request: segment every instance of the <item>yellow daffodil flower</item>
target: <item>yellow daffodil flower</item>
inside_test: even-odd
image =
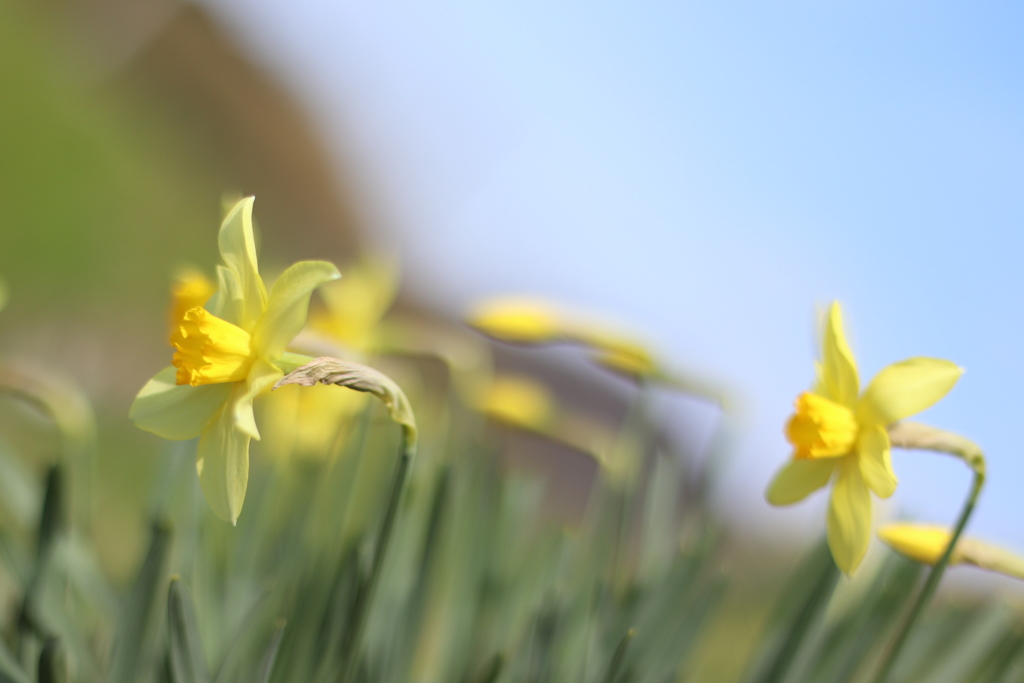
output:
[[[251,219],[253,198],[238,201],[224,220],[217,239],[223,264],[217,267],[218,290],[204,307],[196,305],[184,312],[170,338],[175,350],[172,363],[143,387],[131,407],[130,417],[139,427],[165,438],[181,440],[198,437],[197,468],[204,495],[216,514],[234,524],[242,508],[248,477],[248,452],[250,440],[260,438],[253,414],[253,399],[286,374],[310,359],[285,353],[285,347],[304,325],[311,290],[341,276],[332,264],[321,261],[306,261],[294,264],[279,277],[268,294],[258,269]]]
[[[363,360],[374,350],[381,320],[393,304],[399,280],[397,264],[392,260],[381,256],[369,256],[347,267],[344,279],[322,287],[319,294],[327,306],[311,311],[308,326],[310,330],[344,346]]]
[[[545,302],[524,298],[501,298],[486,301],[478,305],[467,317],[468,324],[486,335],[502,341],[525,344],[544,344],[567,341],[565,331],[565,315]]]
[[[530,430],[543,432],[551,426],[555,412],[554,400],[546,388],[534,380],[523,376],[499,375],[487,390],[479,407],[484,414],[495,420],[512,426]]]
[[[525,298],[500,298],[482,302],[467,317],[468,325],[495,339],[511,343],[537,345],[561,343],[576,344],[591,350],[594,362],[613,371],[636,377],[666,380],[661,364],[645,346],[612,326],[559,308],[544,301]]]
[[[826,323],[821,363],[817,365],[818,380],[813,390],[802,394],[796,399],[796,412],[786,425],[786,436],[794,448],[792,459],[777,473],[766,494],[768,502],[774,505],[788,505],[799,501],[832,481],[833,485],[827,520],[828,541],[835,563],[846,574],[852,573],[862,560],[870,540],[872,513],[871,491],[883,499],[891,496],[898,484],[891,462],[888,426],[928,408],[948,393],[962,373],[962,369],[947,360],[917,357],[887,366],[869,384],[861,394],[857,367],[844,335],[839,303],[832,303]]]
[[[487,299],[474,307],[466,317],[467,325],[496,340],[516,344],[533,345],[570,344],[589,351],[590,358],[596,365],[639,382],[650,382],[673,388],[715,402],[725,409],[731,402],[725,392],[719,387],[697,377],[681,373],[671,368],[647,345],[630,333],[612,324],[593,317],[568,310],[543,300],[520,297]]]
[[[898,552],[911,559],[924,564],[933,565],[939,562],[951,539],[950,529],[941,526],[903,523],[884,525],[878,532],[878,536],[888,545]],[[1017,578],[1024,579],[1024,558],[1007,550],[976,539],[960,537],[949,561],[950,565],[962,564],[971,565]]]

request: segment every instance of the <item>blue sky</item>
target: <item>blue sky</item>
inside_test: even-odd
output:
[[[746,412],[724,501],[744,512],[761,511],[763,486],[788,453],[781,429],[795,396],[811,381],[816,307],[841,299],[864,380],[888,363],[919,354],[950,358],[968,370],[955,392],[920,419],[973,437],[989,452],[991,481],[971,529],[1024,550],[1022,398],[1024,157],[1024,7],[1010,3],[840,2],[383,2],[357,3],[266,0],[206,0],[259,56],[305,100],[340,159],[356,158],[365,172],[357,179],[382,244],[400,244],[410,287],[432,291],[439,304],[455,313],[489,293],[528,292],[606,314],[641,331],[679,366],[724,379],[746,395]],[[965,469],[943,456],[897,453],[897,508],[926,521],[952,520],[969,484]],[[801,507],[755,515],[768,526],[818,516],[824,496]]]

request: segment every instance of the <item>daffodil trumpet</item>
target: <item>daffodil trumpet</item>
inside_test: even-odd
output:
[[[141,388],[128,414],[138,427],[168,439],[185,440],[198,437],[196,465],[204,495],[216,515],[235,524],[241,511],[247,487],[249,440],[261,438],[253,413],[253,400],[287,373],[310,359],[286,352],[286,346],[304,326],[310,294],[316,287],[341,277],[334,265],[323,261],[300,261],[284,271],[268,292],[258,268],[252,224],[253,197],[235,203],[223,221],[217,239],[222,262],[217,268],[217,290],[205,303],[192,305],[180,313],[170,338],[175,351],[171,364]],[[196,294],[197,287],[176,290],[176,300]]]
[[[826,523],[828,543],[837,566],[847,575],[852,574],[861,562],[870,542],[872,514],[872,494],[886,499],[895,491],[897,480],[892,467],[889,430],[892,425],[933,405],[954,387],[963,370],[947,360],[919,357],[892,364],[881,370],[862,392],[856,363],[845,337],[839,303],[832,303],[825,325],[821,362],[817,364],[817,381],[811,390],[801,393],[795,401],[795,412],[786,423],[785,434],[793,449],[791,458],[779,471],[766,492],[767,501],[774,505],[792,505],[831,483],[832,488]]]
[[[371,603],[390,542],[400,503],[417,446],[417,427],[411,406],[403,391],[393,380],[374,368],[328,357],[319,357],[296,369],[276,382],[273,389],[290,384],[311,386],[317,383],[334,385],[374,395],[385,405],[393,422],[402,428],[402,441],[394,475],[376,543],[370,572],[357,594],[353,607],[351,627],[342,647],[341,660],[343,664],[342,682],[351,681],[358,667],[361,643]]]

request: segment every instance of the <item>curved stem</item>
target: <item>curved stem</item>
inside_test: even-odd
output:
[[[932,569],[918,596],[908,610],[899,630],[891,642],[875,678],[875,683],[884,683],[900,652],[910,631],[934,592],[950,560],[953,551],[973,511],[985,480],[984,468],[974,468],[974,476],[971,490],[957,521],[949,543],[939,561]]]

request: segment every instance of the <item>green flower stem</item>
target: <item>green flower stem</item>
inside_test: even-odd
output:
[[[972,488],[958,519],[950,541],[938,563],[934,566],[916,599],[907,612],[900,629],[891,642],[875,678],[875,683],[885,683],[910,631],[935,591],[949,562],[955,547],[975,507],[985,480],[985,467],[973,467],[974,475]]]
[[[342,674],[338,681],[345,683],[353,681],[358,670],[361,643],[369,612],[369,608],[379,579],[394,527],[402,495],[415,452],[415,435],[410,433],[410,429],[403,429],[401,448],[384,515],[382,519],[369,575],[355,598],[349,629],[342,650]]]

